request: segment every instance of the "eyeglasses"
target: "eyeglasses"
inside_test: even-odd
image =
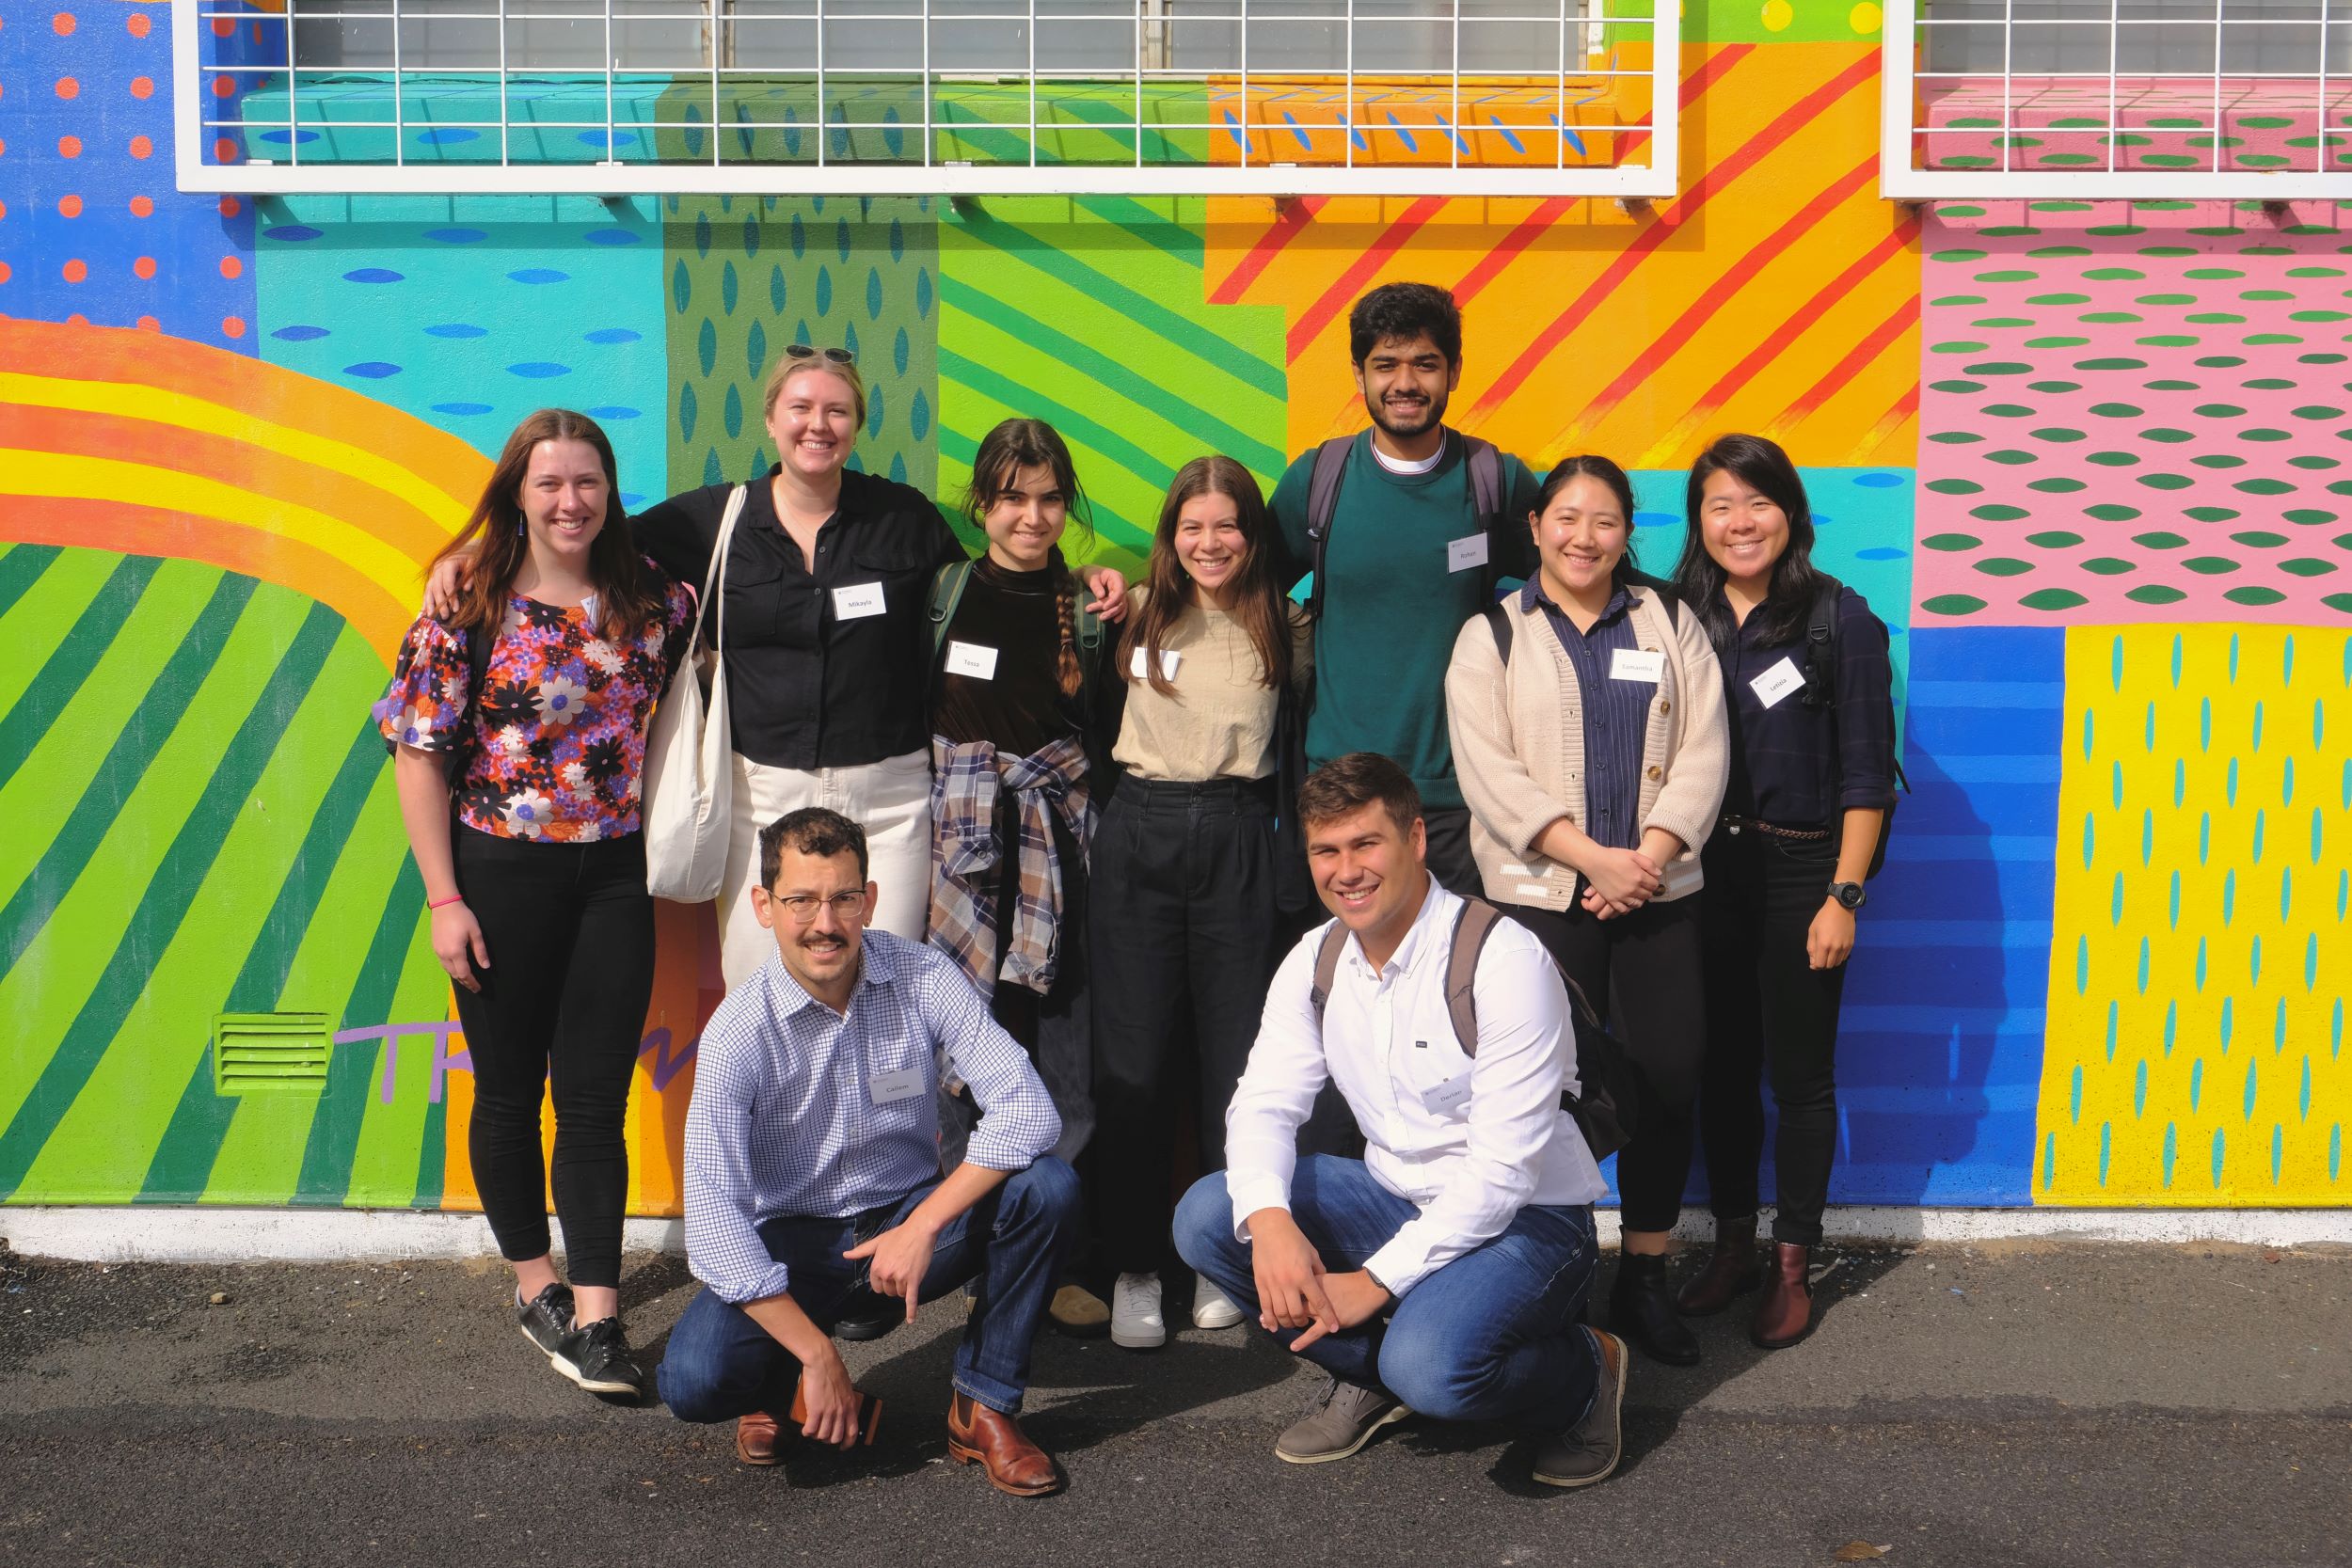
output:
[[[814,922],[820,907],[829,908],[836,919],[846,923],[860,919],[866,895],[863,889],[844,891],[825,897],[807,894],[771,895],[771,900],[797,925],[807,925]]]
[[[818,348],[810,345],[796,342],[786,345],[784,352],[786,356],[795,360],[809,360],[820,357],[830,362],[844,365],[855,365],[855,356],[848,351],[832,347]]]

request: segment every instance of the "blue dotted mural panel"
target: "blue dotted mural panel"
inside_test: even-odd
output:
[[[494,456],[515,422],[548,404],[580,409],[599,420],[615,444],[625,501],[639,506],[665,496],[667,388],[660,236],[652,203],[546,198],[301,198],[268,204],[259,233],[260,265],[264,275],[260,346],[268,360],[356,388],[452,432]]]

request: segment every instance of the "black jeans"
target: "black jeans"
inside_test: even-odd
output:
[[[1699,900],[1693,895],[1671,901],[1647,903],[1629,914],[1603,922],[1579,907],[1567,912],[1512,905],[1504,911],[1533,930],[1605,1021],[1613,1017],[1629,1060],[1643,1075],[1637,1124],[1616,1164],[1622,1224],[1626,1229],[1646,1232],[1669,1230],[1677,1222],[1692,1161],[1692,1114],[1709,1006],[1702,996]]]
[[[1093,840],[1091,954],[1094,961],[1093,1084],[1100,1132],[1094,1162],[1097,1240],[1104,1264],[1121,1272],[1157,1273],[1169,1250],[1176,1116],[1173,1093],[1187,1049],[1198,1056],[1198,1164],[1201,1175],[1224,1169],[1225,1113],[1256,1036],[1273,968],[1278,959],[1272,791],[1266,783],[1224,779],[1195,784],[1153,782],[1130,776],[1123,781]]]
[[[1470,815],[1467,807],[1423,806],[1422,816],[1426,836],[1426,867],[1431,876],[1442,886],[1463,897],[1485,897],[1483,876],[1477,868],[1470,841]]]
[[[556,1123],[551,1179],[573,1284],[617,1286],[628,1179],[624,1121],[654,977],[654,918],[641,836],[583,843],[547,844],[499,837],[453,824],[452,833],[456,881],[483,933],[491,966],[477,972],[481,991],[454,990],[475,1082],[468,1146],[477,1190],[502,1255],[513,1261],[539,1257],[550,1251],[545,1199],[551,1175],[543,1164],[539,1108],[550,1085]]]
[[[1768,1069],[1777,1109],[1775,1241],[1818,1246],[1837,1137],[1834,1053],[1846,966],[1817,972],[1808,966],[1806,937],[1835,876],[1837,841],[1792,842],[1750,831],[1736,835],[1719,829],[1705,848],[1702,931],[1709,1035],[1703,1072],[1701,1127],[1713,1213],[1724,1220],[1753,1216],[1758,1210],[1758,1165],[1765,1130],[1758,1078]]]

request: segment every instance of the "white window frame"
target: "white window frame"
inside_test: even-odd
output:
[[[2128,170],[1920,168],[1914,164],[1915,67],[1918,52],[1914,0],[1889,0],[1883,12],[1882,95],[1882,194],[1890,200],[1972,198],[2193,200],[2197,199],[2352,200],[2352,160],[2343,149],[2330,159],[2324,116],[2328,76],[2325,46],[2328,26],[2352,21],[2352,0],[2318,0],[2323,43],[2319,70],[2311,76],[2323,110],[2314,170]],[[1976,22],[1972,25],[2047,25],[2047,19],[2028,18],[2020,23]],[[2213,74],[2217,85],[2224,78],[2217,51]],[[1994,135],[2008,135],[2018,128],[2004,125]],[[2217,138],[2227,133],[2217,124],[2212,130]],[[2345,166],[2330,171],[2330,161]]]
[[[1340,166],[1250,161],[1247,136],[1237,166],[1155,166],[1142,162],[1140,135],[1135,165],[1039,164],[1032,134],[1030,165],[891,164],[827,159],[821,135],[815,164],[718,162],[704,164],[624,162],[514,164],[286,162],[227,165],[206,162],[211,99],[200,78],[218,70],[203,63],[199,28],[210,22],[215,0],[176,0],[172,12],[176,178],[181,191],[253,194],[588,194],[606,197],[673,194],[975,196],[993,195],[1354,195],[1406,197],[1666,198],[1679,190],[1680,0],[1593,0],[1606,18],[1651,27],[1650,125],[1613,128],[1607,135],[1648,134],[1645,164],[1601,167],[1565,164],[1564,148],[1553,167],[1462,165],[1461,137],[1450,135],[1451,164],[1357,166],[1352,114],[1343,116],[1347,162]],[[1564,111],[1568,68],[1568,39],[1577,31],[1600,32],[1574,0],[1557,0],[1564,16],[1559,68]],[[1139,32],[1163,14],[1152,0],[1137,0]],[[907,121],[905,131],[923,134],[928,157],[931,125]],[[1355,76],[1351,66],[1333,77],[1346,82],[1352,111]],[[1333,0],[1335,21],[1353,15],[1347,0]],[[1025,5],[1034,24],[1038,0],[1009,0],[1008,10]],[[609,69],[604,129],[613,129]],[[1246,56],[1243,71],[1208,73],[1248,82]],[[1526,0],[1528,12],[1542,8],[1544,0]],[[1472,72],[1451,72],[1456,87]]]

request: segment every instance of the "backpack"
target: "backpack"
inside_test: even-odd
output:
[[[1483,612],[1492,633],[1502,663],[1507,671],[1510,661],[1516,624],[1506,599],[1488,604]],[[1670,626],[1678,628],[1682,606],[1666,583],[1637,573],[1631,576],[1631,584],[1650,590],[1665,609]]]
[[[1837,636],[1838,606],[1844,584],[1823,574],[1820,578],[1808,617],[1803,669],[1804,687],[1800,701],[1806,706],[1828,710],[1835,717],[1835,679],[1837,663]],[[1864,879],[1874,878],[1883,867],[1899,795],[1892,796],[1883,814],[1879,835]],[[1891,760],[1895,779],[1901,794],[1912,791],[1898,754]]]
[[[1317,447],[1310,477],[1307,531],[1312,578],[1307,608],[1317,621],[1321,619],[1325,580],[1324,568],[1328,538],[1350,451],[1358,441],[1370,439],[1364,435],[1328,438]],[[1489,560],[1503,500],[1501,453],[1493,444],[1474,436],[1462,436],[1474,505],[1483,530],[1489,539]]]
[[[1596,1162],[1620,1150],[1629,1143],[1637,1119],[1641,1083],[1622,1046],[1609,1032],[1577,982],[1564,971],[1559,972],[1569,1000],[1581,1093],[1562,1089],[1561,1106],[1573,1117]],[[1474,1059],[1478,1043],[1473,985],[1477,964],[1486,939],[1503,917],[1496,907],[1481,899],[1465,897],[1455,918],[1445,979],[1447,1009],[1461,1051]],[[1310,1001],[1320,1027],[1349,930],[1336,919],[1327,927],[1318,948]]]
[[[936,672],[955,612],[970,578],[974,563],[968,560],[943,564],[933,578],[927,609],[931,628],[932,668]],[[1105,638],[1104,623],[1090,610],[1083,589],[1076,597],[1075,640],[1081,668],[1080,710],[1093,716],[1092,690],[1095,670]]]

